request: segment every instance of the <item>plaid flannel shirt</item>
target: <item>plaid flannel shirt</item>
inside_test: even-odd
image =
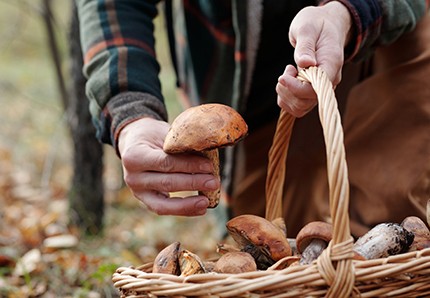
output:
[[[168,118],[158,76],[160,68],[156,58],[153,20],[157,15],[160,1],[126,0],[77,0],[81,31],[81,41],[85,58],[84,65],[84,73],[88,79],[87,92],[90,102],[90,108],[97,131],[97,136],[101,141],[115,146],[119,132],[127,123],[146,116],[164,120]],[[189,93],[192,100],[202,102],[223,100],[243,113],[246,109],[247,97],[250,86],[250,74],[254,68],[248,62],[250,56],[245,47],[253,40],[249,36],[249,28],[261,21],[261,15],[256,14],[253,22],[249,22],[248,6],[259,5],[265,17],[270,18],[269,13],[273,13],[273,18],[283,17],[276,13],[264,11],[267,1],[262,4],[258,1],[222,0],[210,1],[186,0],[164,1],[170,9],[179,3],[182,10],[182,17],[171,20],[178,12],[167,14],[168,31],[172,47],[176,52],[174,60],[179,78],[179,85]],[[376,46],[392,42],[404,33],[413,29],[428,7],[428,0],[399,0],[393,1],[371,0],[339,0],[348,8],[353,18],[354,33],[352,42],[346,50],[346,58],[351,59],[362,59],[370,54]],[[315,1],[280,1],[289,3],[293,11]],[[284,18],[290,23],[292,15]],[[179,29],[175,28],[179,22],[183,27]],[[320,1],[321,5],[333,0]],[[272,90],[276,84],[274,80]],[[252,36],[258,40],[258,36]]]

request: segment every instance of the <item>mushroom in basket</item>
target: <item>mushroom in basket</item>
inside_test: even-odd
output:
[[[228,232],[239,245],[241,250],[250,254],[254,257],[258,269],[264,270],[268,268],[277,261],[285,257],[293,255],[289,242],[284,233],[279,227],[262,217],[254,215],[247,214],[235,217],[228,221],[226,225]]]
[[[303,265],[305,264],[309,264],[319,256],[328,245],[332,238],[332,225],[326,222],[319,221],[315,221],[307,224],[300,230],[296,237],[296,243],[298,251],[301,255],[300,259],[299,264]]]
[[[366,259],[364,260],[389,257],[387,256],[403,253],[408,250],[414,239],[414,234],[403,227],[399,224],[395,223],[382,223],[375,226],[355,242],[353,246],[353,250],[355,254],[355,259]]]
[[[408,251],[413,251],[425,249],[430,247],[430,233],[429,229],[425,223],[419,217],[413,216],[409,216],[402,221],[401,226],[414,235],[414,239]]]
[[[216,261],[213,271],[220,273],[227,273],[234,274],[246,272],[256,271],[257,267],[256,263],[253,257],[249,253],[240,251],[232,251],[224,254]]]
[[[233,145],[245,137],[248,131],[247,125],[241,115],[231,107],[221,104],[210,103],[212,104],[204,104],[187,109],[175,118],[165,139],[163,150],[168,154],[172,154],[196,152],[210,159],[214,169],[212,174],[219,178],[219,155],[218,148]],[[220,189],[213,191],[200,192],[205,196],[209,199],[209,207],[213,208],[218,205],[220,197]]]
[[[152,272],[155,273],[163,273],[168,274],[179,275],[181,271],[180,270],[179,262],[180,246],[180,242],[174,242],[169,245],[160,251],[156,257],[154,261]]]

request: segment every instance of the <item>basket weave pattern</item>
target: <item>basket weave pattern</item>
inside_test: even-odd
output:
[[[120,291],[123,297],[304,297],[375,297],[379,296],[402,297],[421,297],[430,296],[430,249],[407,253],[374,260],[358,261],[353,260],[353,239],[350,232],[348,209],[349,199],[349,187],[342,128],[336,100],[332,85],[322,70],[316,67],[299,71],[299,78],[311,83],[318,97],[318,109],[326,146],[330,212],[333,228],[333,239],[320,257],[314,262],[308,265],[291,266],[282,270],[266,270],[236,274],[225,274],[213,273],[197,274],[185,277],[151,273],[152,263],[146,264],[138,268],[119,267],[113,276],[113,283]],[[282,204],[282,191],[286,168],[285,164],[289,140],[294,122],[294,118],[285,112],[281,111],[269,156],[268,175],[266,185],[266,219],[271,220],[281,216]]]

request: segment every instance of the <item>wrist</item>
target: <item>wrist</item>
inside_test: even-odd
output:
[[[348,9],[342,2],[338,1],[330,1],[322,6],[327,10],[327,13],[334,22],[338,23],[337,26],[341,29],[343,42],[343,46],[346,47],[351,40],[353,34],[352,17]]]
[[[135,119],[131,119],[129,122],[125,123],[124,124],[120,129],[118,129],[116,141],[117,143],[117,147],[118,155],[121,156],[121,153],[125,147],[126,147],[129,142],[129,140],[134,141],[140,137],[136,135],[136,131],[141,131],[137,128],[144,126],[147,122],[151,123],[151,121],[157,121],[157,120],[150,116],[144,116]]]

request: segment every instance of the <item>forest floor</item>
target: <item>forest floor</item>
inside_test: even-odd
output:
[[[108,191],[106,197],[105,228],[102,234],[94,236],[84,236],[68,225],[68,211],[67,190],[61,186],[52,184],[47,188],[36,187],[32,183],[32,178],[26,170],[13,167],[9,153],[1,149],[0,157],[0,297],[118,297],[118,290],[114,288],[111,278],[113,273],[117,268],[125,266],[139,266],[153,261],[158,251],[174,241],[179,241],[182,247],[192,251],[205,258],[211,257],[216,250],[216,245],[222,230],[217,228],[215,214],[209,212],[206,216],[191,218],[164,216],[158,216],[149,212],[133,198],[126,188]]]
[[[159,250],[174,241],[180,241],[182,246],[203,256],[215,252],[217,240],[222,232],[216,214],[210,212],[206,216],[193,218],[158,216],[149,212],[134,198],[123,184],[120,164],[112,148],[106,145],[104,159],[105,205],[104,232],[92,237],[81,235],[77,229],[69,226],[67,193],[72,175],[72,147],[57,86],[57,81],[47,45],[46,34],[42,19],[41,6],[42,1],[27,0],[11,1],[0,1],[0,117],[2,121],[0,132],[0,297],[93,297],[117,297],[119,293],[112,283],[112,273],[120,266],[138,266],[152,261]],[[166,63],[168,57],[166,39],[161,37],[162,20],[157,17],[156,28],[158,57],[162,65],[161,77],[163,90],[170,107],[170,115],[174,116],[180,109],[175,101],[175,79],[171,66]],[[68,69],[67,52],[67,37],[70,8],[61,1],[50,1],[54,6],[56,32],[63,62],[64,72]]]

